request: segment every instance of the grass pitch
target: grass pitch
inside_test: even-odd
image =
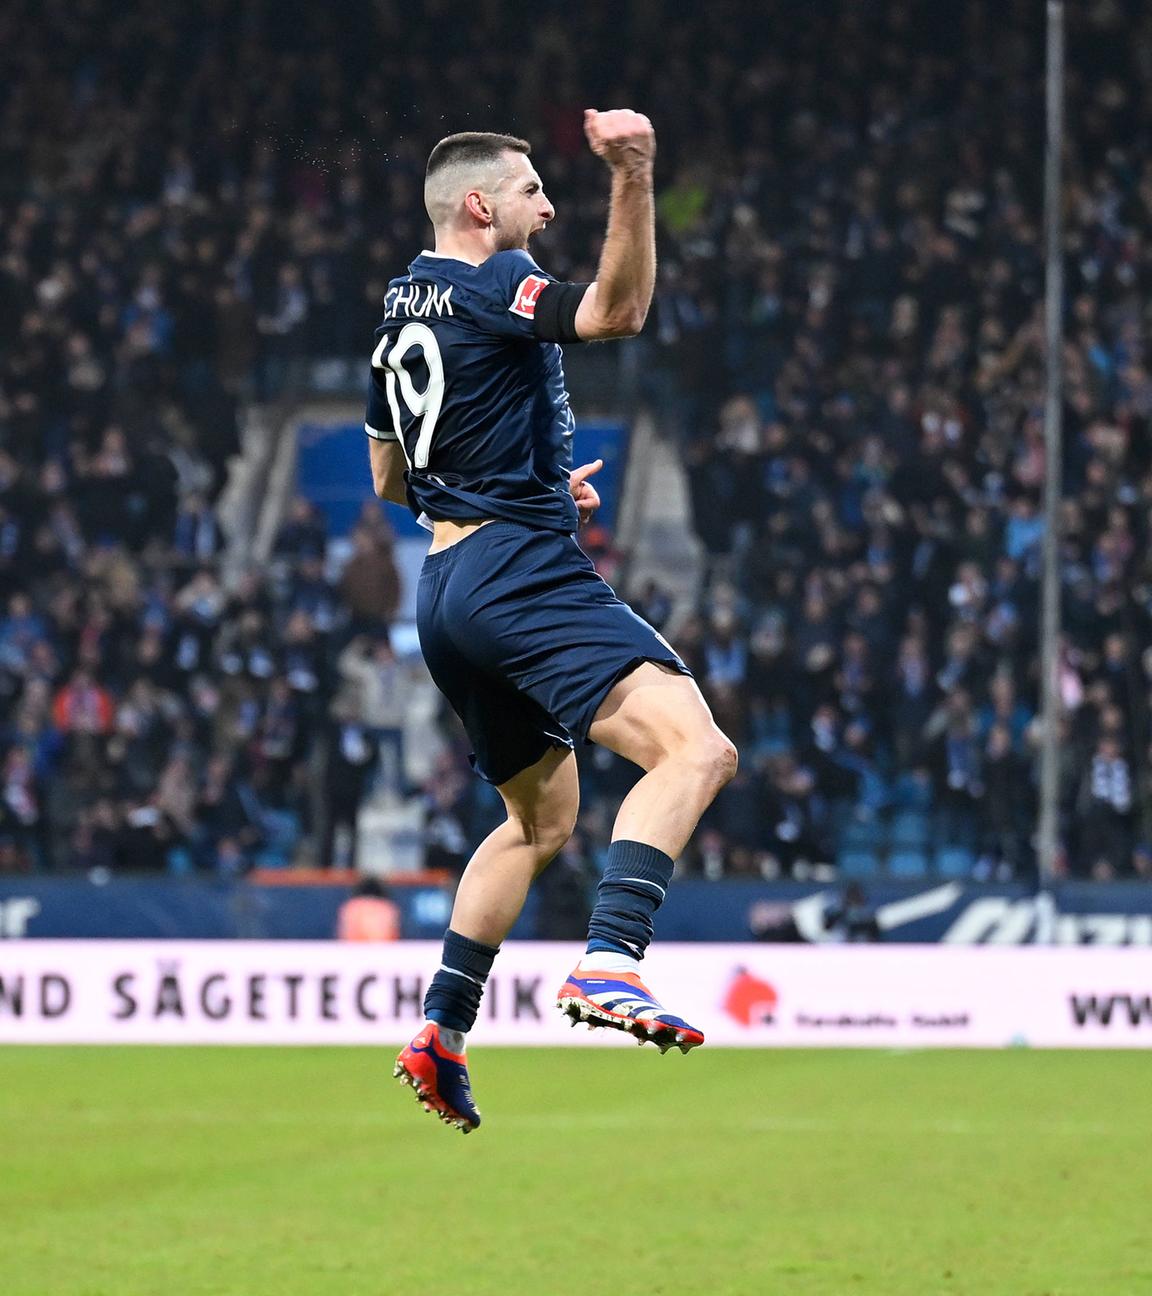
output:
[[[12,1048],[0,1050],[0,1291],[9,1296],[366,1296],[445,1292],[461,1296],[774,1295],[871,1296],[1133,1296],[1152,1292],[1150,1062],[1139,1053],[888,1053],[701,1050],[687,1057],[621,1049],[475,1050],[472,1073],[486,1124],[467,1138],[442,1126],[389,1078],[393,1050]]]

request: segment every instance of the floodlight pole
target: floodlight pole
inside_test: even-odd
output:
[[[1060,565],[1060,518],[1062,465],[1063,367],[1062,361],[1064,276],[1063,247],[1062,161],[1064,138],[1064,75],[1065,53],[1064,0],[1048,0],[1046,111],[1045,204],[1046,246],[1046,355],[1044,536],[1043,541],[1041,651],[1042,691],[1042,732],[1038,858],[1039,895],[1037,940],[1048,944],[1053,937],[1051,885],[1056,875],[1060,847],[1059,814],[1061,746],[1060,739],[1061,701],[1059,685],[1061,610]]]

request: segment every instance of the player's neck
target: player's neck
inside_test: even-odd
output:
[[[483,264],[496,250],[491,230],[464,231],[450,230],[436,230],[434,250],[438,256],[450,257],[477,266]]]

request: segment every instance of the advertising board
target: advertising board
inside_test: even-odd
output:
[[[710,1044],[727,1046],[1042,1047],[1152,1047],[1152,952],[1140,949],[919,946],[783,947],[696,943],[657,945],[644,966],[665,1002],[705,1031]],[[420,1021],[425,981],[440,960],[439,944],[345,945],[324,942],[30,941],[0,943],[0,1043],[397,1044],[407,1039]],[[472,1039],[476,1045],[630,1044],[617,1032],[576,1030],[553,1007],[555,992],[580,954],[576,945],[516,941],[506,946],[496,965]]]

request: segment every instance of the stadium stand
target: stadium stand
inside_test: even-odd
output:
[[[642,354],[643,400],[686,475],[704,575],[689,607],[655,584],[630,591],[684,651],[745,763],[710,815],[687,867],[711,876],[791,874],[825,863],[855,877],[1027,877],[1032,869],[1041,436],[1039,129],[1020,88],[1039,75],[1036,5],[821,4],[793,23],[784,3],[720,3],[661,30],[656,3],[582,8],[542,3],[525,45],[512,7],[480,7],[458,49],[449,23],[406,24],[399,4],[346,3],[336,25],[316,6],[266,0],[108,13],[85,0],[14,0],[0,15],[0,694],[3,704],[0,870],[141,870],[230,874],[296,862],[351,863],[362,801],[379,796],[420,806],[428,862],[452,868],[500,813],[492,792],[467,777],[459,737],[441,716],[443,740],[414,789],[396,692],[423,697],[418,668],[381,647],[401,597],[388,524],[374,508],[340,544],[303,502],[289,512],[269,564],[228,563],[227,482],[263,409],[316,386],[322,365],[363,366],[384,283],[425,241],[419,182],[429,143],[449,129],[500,127],[530,135],[561,216],[537,254],[560,277],[593,277],[604,185],[579,133],[584,100],[611,102],[620,83],[658,125],[661,275]],[[1077,12],[1070,91],[1064,696],[1070,706],[1062,800],[1069,871],[1102,879],[1149,872],[1152,804],[1152,450],[1148,312],[1152,239],[1152,17],[1135,1],[1095,0]],[[565,867],[592,872],[627,771],[602,753],[586,752],[582,828]],[[562,55],[573,40],[605,50],[597,84],[573,84]]]

